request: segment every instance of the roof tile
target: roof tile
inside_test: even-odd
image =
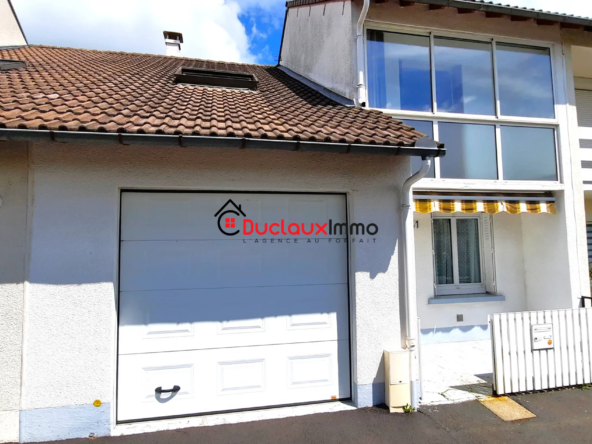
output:
[[[291,140],[314,140],[324,142],[357,143],[388,145],[412,145],[423,135],[392,118],[377,111],[347,107],[337,103],[295,79],[277,67],[221,62],[154,55],[40,46],[0,49],[0,58],[26,60],[27,67],[0,73],[0,125],[8,128],[53,129],[162,134],[203,135]],[[180,66],[254,73],[260,82],[257,91],[219,89],[174,83],[174,73]]]

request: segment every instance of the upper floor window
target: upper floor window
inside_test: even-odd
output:
[[[501,115],[526,117],[555,118],[552,82],[550,52],[547,48],[534,48],[498,43],[496,47],[496,58],[498,77]]]
[[[432,99],[430,69],[430,41],[429,37],[384,32],[368,30],[368,57],[370,94],[369,101],[372,107],[403,110],[424,111],[432,111]]]
[[[476,41],[443,37],[434,37],[369,30],[367,52],[369,105],[378,108],[407,111],[417,111],[479,115],[536,118],[555,118],[554,108],[550,50],[546,48],[536,48],[503,43]]]
[[[533,127],[516,124],[512,125],[479,123],[449,122],[439,119],[429,120],[400,119],[402,122],[433,138],[444,142],[448,150],[444,157],[436,159],[426,177],[431,178],[456,179],[557,181],[556,136],[555,129],[547,127]],[[421,157],[411,157],[411,169],[415,172],[421,167]]]
[[[437,109],[442,112],[476,114],[495,115],[495,107],[492,59],[492,51],[491,44],[444,38],[436,38],[434,44],[435,73],[437,104]]]

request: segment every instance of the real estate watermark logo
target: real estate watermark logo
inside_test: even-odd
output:
[[[249,240],[244,238],[249,237],[258,242],[266,243],[267,239],[260,236],[268,236],[273,244],[273,239],[288,236],[300,236],[317,241],[324,239],[337,242],[346,241],[353,242],[356,238],[358,242],[366,242],[362,239],[367,238],[367,243],[374,243],[377,239],[368,237],[377,235],[379,229],[376,223],[363,224],[359,223],[334,222],[331,218],[327,221],[314,221],[296,222],[283,219],[265,222],[256,222],[248,218],[241,205],[237,204],[230,198],[214,215],[217,219],[217,225],[220,232],[227,236],[243,235],[243,241]],[[342,238],[336,238],[332,236],[346,236]]]
[[[240,233],[236,226],[236,221],[239,216],[246,217],[246,214],[242,210],[241,205],[235,204],[230,198],[218,211],[214,216],[219,218],[217,221],[219,230],[224,234],[228,236],[234,236]]]

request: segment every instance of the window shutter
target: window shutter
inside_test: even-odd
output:
[[[483,242],[484,280],[486,292],[492,294],[496,294],[497,290],[496,286],[495,267],[495,257],[493,233],[493,219],[491,215],[487,214],[483,214],[482,217]]]
[[[592,127],[592,91],[584,90],[576,90],[575,93],[579,127],[589,128]]]

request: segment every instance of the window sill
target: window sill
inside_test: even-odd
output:
[[[428,299],[428,304],[432,305],[435,304],[451,304],[464,303],[487,302],[500,302],[505,301],[505,296],[501,295],[477,294],[464,294],[462,295],[455,295],[439,296]]]

